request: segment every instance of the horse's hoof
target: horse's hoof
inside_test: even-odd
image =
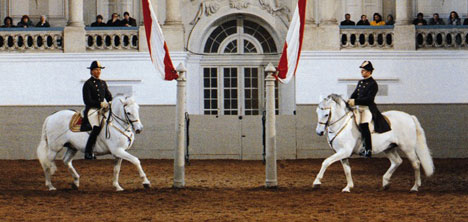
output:
[[[122,188],[116,188],[116,191],[119,192],[124,191],[124,189]]]
[[[350,189],[348,188],[344,188],[342,191],[342,193],[350,193]]]
[[[418,191],[418,189],[412,189],[411,188],[410,193],[417,193]]]
[[[143,184],[143,185],[145,189],[149,189],[150,188],[150,184]]]
[[[54,187],[49,187],[49,191],[55,191],[57,189]]]
[[[71,183],[71,188],[74,190],[78,190],[79,188],[75,183]]]
[[[313,184],[312,188],[315,189],[319,189],[321,185],[322,184]]]
[[[384,191],[389,190],[390,186],[391,185],[386,185],[382,187],[383,192]]]

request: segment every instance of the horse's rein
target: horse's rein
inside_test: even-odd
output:
[[[328,135],[329,133],[329,127],[339,122],[347,116],[351,112],[353,115],[351,116],[354,116],[354,112],[353,114],[352,110],[351,110],[347,112],[337,120],[329,124],[332,114],[331,109],[332,111],[331,107],[324,108],[320,107],[319,108],[319,109],[324,110],[330,110],[328,119],[327,120],[325,123],[321,122],[318,122],[318,124],[325,125],[325,130],[326,128]],[[349,122],[352,118],[349,118],[342,126],[338,131],[333,138],[328,141],[332,149],[334,149],[333,146],[333,142],[340,133],[345,129]]]

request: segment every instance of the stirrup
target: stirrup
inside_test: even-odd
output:
[[[364,149],[360,151],[359,154],[360,156],[368,158],[371,158],[372,154],[372,150],[366,150]]]
[[[92,152],[91,154],[85,153],[84,159],[87,160],[95,160],[96,158],[96,157]]]

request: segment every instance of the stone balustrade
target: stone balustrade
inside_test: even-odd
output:
[[[139,41],[138,37],[139,35],[138,31],[138,27],[86,27],[86,47],[87,51],[99,51],[120,50],[124,50],[137,51],[139,47]]]
[[[417,49],[432,49],[439,48],[454,49],[461,48],[468,49],[468,26],[454,26],[444,25],[442,26],[416,26],[416,41]]]
[[[63,52],[63,32],[64,28],[2,28],[0,31],[0,52],[42,52],[40,51],[49,52]]]
[[[365,48],[386,49],[393,49],[394,37],[393,26],[340,26],[340,41],[341,49],[361,49]]]

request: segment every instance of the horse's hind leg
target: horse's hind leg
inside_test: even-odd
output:
[[[76,170],[75,169],[72,164],[73,157],[74,157],[77,151],[76,149],[69,147],[67,147],[67,150],[63,157],[63,161],[66,166],[67,166],[68,170],[71,174],[74,180],[72,184],[72,188],[74,189],[78,189],[79,185],[79,181],[80,177]]]
[[[50,167],[48,167],[44,169],[45,177],[45,185],[48,187],[49,191],[52,191],[57,189],[52,185],[51,178],[54,173],[55,173],[56,169],[56,167],[54,161],[56,157],[57,153],[57,152],[50,150],[49,150],[47,154],[47,158],[50,163]]]
[[[118,158],[126,160],[130,162],[136,166],[138,170],[140,176],[143,180],[143,183],[142,183],[145,188],[149,188],[150,186],[150,182],[147,177],[141,166],[140,160],[136,157],[130,154],[123,149],[119,148],[113,153],[116,158]]]
[[[327,158],[323,161],[322,166],[313,183],[313,187],[317,188],[318,187],[321,185],[321,180],[323,177],[326,170],[329,166],[335,162],[349,157],[351,155],[345,152],[338,152]]]
[[[391,149],[385,152],[386,157],[388,158],[391,164],[389,168],[383,176],[383,183],[382,185],[384,190],[387,190],[390,186],[390,180],[393,174],[400,165],[401,165],[402,161],[402,160],[398,153],[396,149]]]
[[[421,185],[421,178],[420,167],[421,165],[419,160],[416,154],[414,149],[410,150],[412,151],[406,152],[407,157],[411,163],[412,166],[414,170],[415,176],[415,183],[413,187],[412,187],[410,191],[413,192],[417,192],[419,188]]]
[[[348,159],[345,159],[341,160],[341,162],[346,176],[347,182],[347,186],[341,191],[344,192],[350,192],[350,188],[351,190],[354,186],[351,173],[351,168]]]
[[[115,158],[114,172],[113,185],[116,189],[116,191],[121,191],[125,190],[119,185],[119,176],[122,160],[121,158],[117,158],[116,160]]]

